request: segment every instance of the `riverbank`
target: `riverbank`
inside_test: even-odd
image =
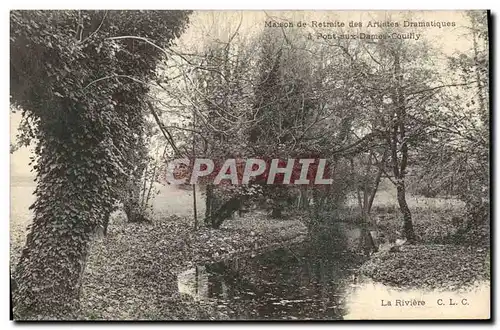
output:
[[[302,240],[308,231],[297,216],[284,220],[271,220],[263,213],[246,214],[243,218],[226,221],[220,230],[204,228],[194,232],[192,214],[186,206],[192,202],[192,196],[187,192],[164,187],[165,192],[155,199],[155,222],[151,224],[131,224],[124,222],[123,216],[115,218],[110,225],[108,237],[96,239],[93,243],[83,279],[81,309],[77,319],[98,320],[215,320],[234,318],[216,303],[202,302],[179,293],[178,274],[197,265],[241,258],[254,261],[253,255],[266,253],[287,244]],[[481,281],[489,282],[489,252],[485,249],[442,244],[456,231],[452,219],[464,213],[454,202],[434,199],[412,204],[415,231],[422,244],[414,246],[404,246],[400,251],[375,253],[360,269],[364,274],[379,283],[385,283],[392,288],[414,287],[417,291],[421,288],[434,288],[455,291],[457,287],[469,286]],[[28,208],[32,200],[32,186],[19,185],[14,187],[17,196],[24,196],[13,200],[11,231],[11,264],[15,266],[25,239],[25,229],[32,216]],[[400,226],[399,216],[394,206],[378,203],[374,208],[374,217],[379,217],[386,237],[396,236]],[[332,272],[321,265],[317,270],[314,263],[311,272],[331,276],[340,267],[336,262]],[[285,281],[281,278],[283,266],[278,262],[279,276],[267,290],[271,291]],[[317,296],[318,292],[312,292],[305,305],[298,306],[296,311],[306,311],[308,307],[316,309],[309,298]],[[287,282],[284,293],[306,292],[302,286],[294,291]],[[289,280],[299,283],[301,278],[310,283],[309,277],[299,274]],[[288,298],[275,303],[299,304],[296,298]],[[369,290],[361,292],[360,297],[379,297]],[[270,268],[263,271],[266,276],[252,278],[257,284],[268,275]],[[289,249],[291,254],[295,258],[296,249]],[[366,311],[367,307],[362,305],[360,311]],[[325,293],[326,302],[331,296]],[[201,201],[199,213],[203,213]],[[289,269],[299,269],[295,266]]]
[[[416,245],[402,245],[396,249],[380,251],[372,256],[360,269],[361,274],[365,275],[377,282],[404,289],[413,289],[462,290],[486,281],[490,281],[490,257],[489,252],[486,248],[470,246],[426,244],[418,244]]]
[[[229,220],[218,230],[204,228],[194,231],[192,219],[173,216],[160,220],[150,225],[115,223],[109,230],[108,236],[98,239],[93,243],[83,280],[80,318],[91,320],[133,320],[204,319],[225,319],[225,315],[217,311],[216,306],[204,305],[178,293],[177,282],[178,273],[197,264],[220,261],[242,255],[251,255],[264,252],[285,244],[302,240],[308,231],[299,219],[295,218],[284,220],[269,220],[264,213],[253,213],[237,219]]]
[[[470,288],[478,284],[490,281],[490,274],[489,227],[480,232],[467,231],[466,235],[461,234],[465,218],[465,205],[458,200],[434,198],[420,198],[418,203],[413,203],[412,208],[413,227],[417,238],[417,245],[402,245],[389,250],[386,242],[380,252],[374,253],[368,261],[361,267],[360,272],[377,282],[398,288],[415,289],[448,290],[452,291]],[[378,230],[381,235],[395,239],[400,238],[401,222],[401,216],[394,205],[379,205],[374,207],[373,212],[379,220]]]

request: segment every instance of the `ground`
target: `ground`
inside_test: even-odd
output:
[[[489,252],[484,248],[478,247],[454,245],[420,244],[415,245],[404,245],[395,251],[384,250],[376,254],[361,267],[361,272],[378,282],[396,287],[410,289],[416,288],[449,291],[460,289],[470,286],[476,286],[481,282],[490,280]]]
[[[361,273],[379,282],[401,288],[414,288],[440,290],[454,290],[476,285],[481,282],[490,281],[490,253],[488,241],[480,242],[475,246],[465,246],[463,240],[457,240],[455,236],[463,224],[465,211],[463,203],[453,199],[437,198],[426,198],[420,197],[409,197],[409,204],[412,214],[415,232],[418,240],[416,245],[404,245],[389,252],[390,245],[384,246],[380,252],[374,254],[366,264],[360,269]],[[377,195],[378,201],[373,210],[374,216],[382,221],[379,227],[389,236],[397,237],[401,226],[399,212],[394,204],[395,198],[387,189]]]
[[[227,220],[219,230],[204,228],[194,231],[194,224],[192,208],[192,191],[174,188],[173,186],[158,186],[160,193],[153,203],[154,217],[155,221],[151,224],[131,224],[124,222],[124,215],[121,211],[113,214],[107,237],[97,237],[92,244],[83,279],[80,319],[119,319],[123,320],[186,319],[218,319],[226,317],[208,305],[204,306],[178,294],[176,275],[194,265],[229,258],[235,254],[254,254],[285,244],[302,240],[308,231],[298,217],[270,221],[264,212],[257,212]],[[11,262],[15,266],[25,239],[25,230],[31,219],[32,215],[28,208],[33,199],[32,193],[34,186],[29,179],[14,178],[12,192],[11,229]],[[198,192],[198,218],[201,223],[204,213],[202,195]]]
[[[227,317],[213,306],[201,305],[178,293],[176,277],[178,273],[196,264],[221,260],[237,254],[253,254],[291,242],[300,241],[308,232],[297,214],[284,220],[270,220],[264,212],[250,213],[241,218],[229,220],[218,230],[204,228],[193,231],[192,191],[179,189],[169,186],[158,186],[160,192],[153,204],[155,223],[146,225],[125,223],[121,214],[114,214],[107,237],[96,238],[92,245],[83,280],[80,319],[147,319],[219,319]],[[440,288],[451,290],[489,280],[489,249],[448,244],[443,244],[457,229],[453,219],[463,214],[463,206],[455,200],[434,198],[410,197],[409,201],[419,245],[402,247],[393,253],[386,249],[374,254],[366,264],[361,267],[360,272],[376,281],[397,287]],[[11,187],[11,263],[15,266],[25,239],[26,227],[31,220],[32,215],[28,208],[33,200],[33,184],[30,179],[13,177]],[[379,220],[380,226],[387,236],[397,236],[400,224],[393,190],[382,189],[376,200],[372,216]],[[204,213],[202,195],[197,192],[199,221]]]
[[[300,240],[306,233],[305,227],[297,220],[278,221],[270,222],[264,218],[246,216],[239,219],[230,221],[220,230],[204,228],[197,231],[192,230],[192,219],[173,216],[151,225],[117,223],[105,237],[94,242],[88,262],[83,284],[82,309],[82,317],[88,319],[166,319],[189,318],[214,318],[217,314],[207,315],[188,299],[183,299],[178,295],[176,275],[194,265],[229,258],[235,254],[256,253],[260,250],[280,245],[285,241]]]

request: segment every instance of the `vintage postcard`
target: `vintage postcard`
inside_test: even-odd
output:
[[[490,185],[490,17],[488,11],[208,11],[154,10],[11,10],[10,15],[11,188],[10,247],[11,308],[13,320],[261,320],[449,320],[460,319],[489,320],[491,316]]]

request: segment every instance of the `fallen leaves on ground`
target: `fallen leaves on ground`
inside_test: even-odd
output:
[[[451,245],[403,245],[398,252],[382,251],[373,255],[371,259],[362,266],[360,271],[376,281],[386,284],[403,288],[423,288],[443,290],[455,290],[476,284],[481,281],[490,279],[489,253],[488,249],[478,247]]]
[[[267,219],[263,214],[249,214],[242,218],[227,221],[222,228],[217,230],[203,227],[195,232],[192,227],[192,220],[175,216],[150,224],[133,224],[119,223],[111,227],[107,237],[96,240],[91,248],[83,281],[81,305],[81,318],[88,319],[138,320],[145,319],[220,319],[225,317],[215,306],[203,306],[178,293],[176,276],[181,271],[194,265],[230,258],[236,254],[254,253],[289,241],[302,239],[307,231],[304,225],[297,219],[283,221]]]

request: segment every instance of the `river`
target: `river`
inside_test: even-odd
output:
[[[180,293],[186,294],[198,301],[214,304],[232,319],[241,320],[295,320],[320,319],[341,320],[347,312],[346,306],[347,298],[359,281],[355,272],[366,257],[352,253],[330,252],[326,247],[301,244],[282,248],[253,257],[237,258],[222,262],[197,266],[181,273],[178,277],[178,285]]]
[[[201,303],[210,304],[230,319],[235,320],[320,320],[399,319],[464,319],[487,318],[489,314],[490,290],[489,282],[482,283],[474,288],[464,288],[459,290],[404,288],[393,287],[374,282],[360,275],[358,269],[367,258],[365,254],[337,251],[317,243],[303,242],[298,244],[263,253],[259,255],[241,257],[221,262],[202,265],[186,270],[178,275],[178,291]],[[392,306],[387,306],[387,301],[393,301]],[[442,303],[455,300],[455,304]]]

